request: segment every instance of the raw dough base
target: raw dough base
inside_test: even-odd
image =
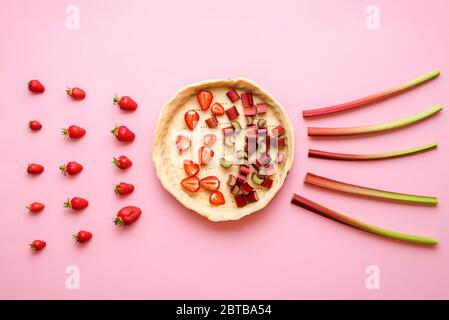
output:
[[[165,189],[171,193],[182,205],[215,222],[219,221],[236,220],[264,208],[273,198],[282,186],[294,160],[294,132],[293,127],[284,109],[270,94],[252,81],[242,78],[237,79],[204,81],[187,86],[179,90],[163,107],[159,116],[153,144],[153,159],[157,175]],[[211,206],[208,200],[210,192],[201,190],[196,193],[189,193],[181,187],[180,182],[186,177],[181,160],[189,156],[177,154],[175,140],[177,135],[183,132],[192,135],[192,160],[197,161],[197,153],[202,136],[207,133],[214,133],[218,139],[212,149],[222,148],[223,142],[222,128],[229,126],[229,121],[226,115],[218,117],[219,127],[215,129],[209,129],[205,123],[205,119],[211,116],[210,109],[202,112],[196,98],[197,92],[201,90],[209,90],[213,92],[214,96],[213,102],[220,102],[226,109],[236,104],[240,114],[237,120],[241,123],[242,127],[246,126],[241,99],[232,104],[225,93],[231,88],[235,88],[240,94],[245,91],[253,91],[254,103],[263,102],[267,105],[267,113],[259,117],[267,120],[269,130],[279,124],[284,127],[287,140],[287,146],[281,150],[286,156],[284,163],[279,165],[276,174],[270,178],[274,179],[272,187],[268,190],[249,181],[257,190],[260,200],[238,209],[226,183],[229,173],[236,175],[238,166],[227,169],[222,168],[217,162],[222,152],[215,152],[215,163],[202,167],[198,174],[199,178],[215,174],[221,181],[220,191],[225,195],[226,204],[219,206]],[[187,129],[184,120],[184,113],[190,109],[195,109],[200,116],[200,122],[193,132]]]

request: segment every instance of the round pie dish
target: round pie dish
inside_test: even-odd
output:
[[[165,189],[170,193],[184,206],[214,222],[240,219],[265,207],[274,197],[281,188],[292,165],[294,158],[294,130],[286,112],[271,94],[250,80],[243,78],[221,80],[212,80],[195,83],[181,89],[163,106],[159,116],[153,143],[153,160],[157,176]],[[239,208],[227,185],[227,181],[230,174],[237,175],[239,171],[239,165],[235,162],[231,167],[226,168],[219,164],[220,157],[230,157],[229,148],[223,147],[225,138],[222,130],[229,127],[231,122],[227,113],[217,117],[216,127],[212,128],[204,121],[211,116],[211,110],[201,110],[197,94],[205,90],[214,95],[212,103],[217,102],[227,110],[235,106],[238,111],[235,121],[243,125],[241,132],[245,132],[247,121],[244,114],[245,102],[242,98],[232,102],[228,94],[230,90],[234,90],[239,96],[247,92],[251,93],[251,103],[265,105],[263,111],[252,118],[257,124],[259,119],[263,119],[265,130],[269,132],[277,127],[282,126],[282,138],[285,143],[282,148],[282,161],[276,164],[275,172],[271,177],[270,188],[265,188],[261,185],[253,185],[257,195],[257,201],[252,201]],[[219,191],[224,195],[225,203],[220,205],[211,205],[209,200],[210,192],[201,189],[197,192],[190,192],[181,186],[181,181],[187,177],[183,162],[187,159],[197,162],[199,161],[198,151],[204,143],[203,138],[207,134],[216,136],[216,141],[212,147],[213,153],[213,161],[200,166],[200,170],[197,175],[200,179],[209,176],[216,176],[220,182]],[[199,121],[194,129],[190,130],[186,124],[185,115],[188,110],[195,110],[199,116]],[[176,146],[177,137],[182,134],[189,137],[191,144],[187,151],[180,152]],[[235,150],[244,149],[245,139],[238,139],[232,149],[234,154]]]

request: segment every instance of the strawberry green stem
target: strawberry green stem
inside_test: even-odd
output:
[[[433,150],[437,148],[437,143],[428,144],[416,147],[395,151],[391,151],[387,152],[371,154],[355,154],[337,153],[313,149],[309,149],[308,155],[309,157],[326,159],[337,160],[343,160],[354,161],[361,160],[359,161],[370,160],[376,160],[393,158],[411,155],[427,151]]]
[[[402,93],[413,88],[418,86],[440,75],[440,70],[434,70],[411,81],[405,83],[396,87],[359,99],[345,103],[327,107],[315,109],[305,110],[302,113],[304,118],[320,116],[329,115],[339,112],[353,109],[369,104],[383,100]]]
[[[113,104],[116,105],[117,105],[120,100],[120,97],[116,94],[113,99]]]
[[[402,233],[381,228],[364,222],[347,216],[332,210],[317,203],[295,194],[294,194],[290,202],[294,204],[331,219],[344,224],[367,232],[394,239],[418,244],[431,245],[437,245],[438,241],[436,238]]]
[[[438,202],[437,198],[432,196],[425,196],[399,193],[364,187],[335,180],[316,175],[311,173],[307,173],[305,179],[305,183],[331,190],[362,196],[392,201],[426,205],[436,205]]]
[[[392,130],[407,126],[413,124],[430,117],[442,110],[442,105],[436,105],[419,113],[409,116],[405,118],[384,123],[379,124],[355,127],[326,128],[324,127],[308,127],[307,130],[309,136],[340,136],[353,135],[374,133]]]

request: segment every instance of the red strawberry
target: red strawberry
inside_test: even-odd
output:
[[[132,161],[127,157],[123,155],[113,159],[112,163],[122,170],[130,168],[132,165]]]
[[[126,182],[121,182],[115,185],[115,193],[119,195],[125,195],[133,192],[134,191],[134,187],[132,184],[124,183]]]
[[[65,175],[75,175],[79,173],[83,170],[83,166],[80,164],[74,161],[72,161],[62,165],[58,168],[60,169],[62,174]]]
[[[42,93],[45,91],[45,87],[37,80],[30,80],[27,84],[29,91],[33,92],[34,93]]]
[[[176,145],[178,150],[180,151],[184,151],[188,149],[191,145],[191,140],[187,137],[183,135],[178,135],[176,138]]]
[[[198,164],[190,160],[184,160],[184,169],[186,173],[189,177],[194,176],[198,173],[200,169]]]
[[[115,127],[111,132],[116,138],[118,141],[125,142],[130,142],[134,141],[135,137],[135,134],[129,129],[125,126],[118,126],[120,127],[115,126]]]
[[[213,99],[213,94],[209,91],[202,90],[204,91],[200,91],[197,95],[197,98],[201,108],[204,111],[208,109],[209,109],[210,106]]]
[[[210,147],[204,146],[199,149],[199,154],[198,156],[199,160],[199,164],[204,165],[205,165],[210,162],[214,155],[214,151],[209,148]]]
[[[86,131],[86,130],[80,127],[75,125],[72,125],[67,128],[68,129],[63,128],[62,130],[62,134],[65,136],[68,136],[73,139],[77,139],[80,138],[85,135]]]
[[[213,191],[218,190],[220,186],[220,182],[218,178],[215,176],[209,176],[200,180],[199,185],[200,183],[200,186],[208,190]]]
[[[190,110],[186,112],[184,117],[187,127],[191,130],[193,130],[197,125],[199,121],[199,117],[200,118],[198,114],[195,110]]]
[[[40,130],[42,128],[42,124],[39,121],[35,120],[31,120],[33,121],[29,121],[28,126],[31,130],[36,131]]]
[[[71,97],[75,100],[81,100],[85,98],[86,94],[84,90],[80,88],[76,87],[70,88],[71,87],[67,87],[66,91],[67,95]]]
[[[92,238],[92,233],[87,231],[79,231],[79,232],[75,234],[72,236],[75,241],[80,243],[84,243],[88,241]]]
[[[119,210],[114,221],[115,225],[120,226],[129,225],[133,223],[140,217],[141,213],[142,212],[140,208],[133,206],[126,206]]]
[[[220,103],[216,102],[212,105],[211,110],[211,111],[214,115],[218,116],[223,115],[225,114],[225,110],[223,106]]]
[[[113,100],[114,105],[118,105],[122,110],[128,111],[132,111],[136,110],[138,106],[136,102],[131,98],[128,96],[124,96],[120,98],[119,96],[115,95],[114,99]]]
[[[44,167],[41,165],[33,163],[32,163],[28,165],[27,170],[28,173],[34,175],[40,174],[44,171]]]
[[[29,213],[36,213],[42,211],[44,209],[45,205],[41,203],[37,202],[33,202],[26,207],[29,211]]]
[[[212,147],[216,141],[217,139],[216,135],[212,134],[206,134],[203,138],[203,142],[205,146],[210,147]]]
[[[73,197],[71,200],[69,199],[65,202],[63,207],[66,208],[70,208],[74,210],[81,210],[87,207],[89,203],[88,202],[88,201],[82,198],[78,197]]]
[[[192,192],[196,192],[199,190],[200,184],[199,186],[200,181],[198,177],[194,176],[193,176],[185,178],[181,182],[181,186],[188,191]]]
[[[37,250],[35,251],[41,250],[46,247],[46,242],[42,240],[34,240],[30,245],[30,246],[32,250]]]
[[[214,191],[216,192],[211,193],[209,200],[210,204],[215,205],[221,205],[225,203],[225,199],[223,194],[219,191]]]

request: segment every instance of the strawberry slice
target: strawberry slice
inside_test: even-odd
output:
[[[200,168],[198,164],[190,160],[184,160],[184,169],[186,173],[189,177],[194,176],[199,172]]]
[[[178,150],[181,151],[187,150],[191,145],[191,142],[189,138],[183,135],[178,135],[176,138],[176,145]]]
[[[196,192],[199,190],[200,186],[200,181],[198,177],[194,176],[190,177],[188,177],[182,180],[181,182],[181,186],[185,189],[190,192]]]
[[[214,151],[208,147],[206,146],[204,146],[199,149],[199,154],[198,156],[199,160],[199,164],[204,165],[208,164],[213,157],[214,155]]]
[[[212,147],[217,140],[217,139],[216,135],[212,134],[207,134],[203,137],[203,141],[204,145],[208,147]]]
[[[209,200],[210,204],[215,205],[221,205],[225,204],[225,199],[223,193],[219,192],[221,191],[216,191],[212,193],[211,194]]]
[[[193,130],[197,125],[199,121],[199,117],[200,118],[198,114],[195,110],[190,110],[186,112],[184,117],[187,127],[191,130]]]
[[[211,111],[214,115],[219,116],[224,115],[225,111],[224,107],[220,104],[220,103],[216,102],[212,105],[211,110]]]
[[[215,176],[209,176],[204,178],[199,181],[200,186],[208,190],[212,191],[216,191],[220,187],[220,183],[219,179]]]
[[[202,90],[197,94],[197,98],[201,108],[204,111],[208,109],[209,109],[210,106],[213,98],[213,94],[209,91]]]

